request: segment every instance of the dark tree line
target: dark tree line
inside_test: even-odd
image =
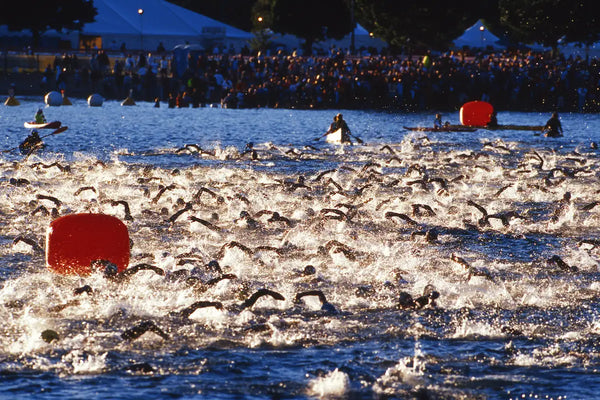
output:
[[[305,39],[307,47],[324,38],[340,38],[351,32],[355,23],[359,23],[389,44],[392,49],[428,49],[445,50],[455,38],[478,19],[483,19],[496,34],[514,43],[538,43],[556,48],[560,41],[590,44],[600,40],[600,8],[597,0],[466,0],[459,2],[451,2],[440,0],[301,0],[169,0],[173,3],[247,31],[254,31],[258,35],[269,30],[279,33],[290,33]],[[80,29],[86,22],[92,22],[97,13],[92,0],[22,0],[5,7],[0,15],[0,24],[7,24],[11,30],[30,29],[36,39],[47,29]]]
[[[5,5],[0,13],[0,25],[8,25],[9,30],[31,30],[33,37],[34,46],[39,43],[40,35],[48,30],[54,29],[58,31],[65,30],[80,30],[85,23],[93,22],[97,12],[92,0],[19,0]]]

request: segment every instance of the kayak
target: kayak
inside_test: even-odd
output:
[[[59,121],[55,121],[44,123],[39,124],[35,122],[31,121],[32,122],[26,122],[24,123],[24,127],[30,129],[56,129],[60,128],[61,124],[61,122]]]
[[[326,142],[330,143],[339,144],[350,144],[352,143],[347,134],[345,138],[344,139],[342,133],[342,129],[341,128],[339,129],[326,135]]]
[[[479,128],[475,127],[458,125],[448,125],[450,126],[445,126],[437,128],[431,127],[408,127],[404,126],[404,129],[411,131],[430,132],[474,132]]]
[[[513,130],[534,131],[542,131],[544,128],[544,126],[521,125],[498,125],[496,126],[489,126],[484,127],[484,129],[491,130]]]
[[[30,142],[26,140],[27,141],[25,141],[19,145],[19,150],[23,155],[27,155],[45,147],[44,143],[41,140],[37,142]]]

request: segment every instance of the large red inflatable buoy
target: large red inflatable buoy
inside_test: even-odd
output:
[[[102,214],[87,214],[83,213],[63,216],[51,222],[46,235],[46,264],[49,269],[60,274],[71,274],[86,275],[93,272],[90,264],[96,260],[105,260],[116,265],[120,273],[128,267],[130,255],[130,245],[128,231],[124,223],[116,217]]]
[[[490,116],[494,110],[492,105],[490,103],[483,101],[473,101],[465,103],[461,108],[460,111],[460,120],[461,124],[465,125],[474,126],[486,126],[490,120]]]

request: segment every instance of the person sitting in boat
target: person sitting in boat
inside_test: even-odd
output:
[[[331,123],[329,128],[325,135],[324,136],[328,134],[332,133],[337,130],[337,116],[336,114],[333,118],[333,122]]]
[[[560,121],[557,112],[553,112],[551,117],[546,123],[544,127],[543,132],[545,132],[545,137],[559,137],[563,136],[563,129]]]
[[[35,150],[43,145],[42,139],[40,137],[37,130],[33,130],[27,138],[19,145],[19,149],[22,154],[27,154],[31,153]]]
[[[439,129],[443,127],[444,125],[442,121],[442,115],[439,113],[438,112],[435,116],[434,124],[433,125],[434,129]]]
[[[340,129],[341,129],[341,143],[351,143],[350,135],[351,133],[349,128],[341,113],[338,113],[334,118],[328,130],[322,137],[326,136],[333,133]]]
[[[47,122],[44,114],[41,108],[39,108],[36,113],[35,116],[35,123],[38,124],[42,124]]]
[[[341,113],[338,113],[334,119],[336,126],[335,130],[341,129],[342,130],[341,135],[341,142],[344,143],[349,143],[351,142],[350,135],[351,133],[349,128]]]
[[[497,127],[498,125],[497,117],[497,113],[496,111],[492,111],[489,118],[490,118],[488,124],[487,122],[487,127]]]

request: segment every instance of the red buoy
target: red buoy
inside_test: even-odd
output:
[[[130,255],[130,245],[128,231],[124,223],[116,217],[102,214],[87,214],[83,213],[63,216],[51,222],[46,235],[46,264],[49,269],[60,274],[70,274],[86,275],[93,272],[90,264],[96,260],[105,260],[115,264],[120,272],[128,267]]]
[[[465,103],[461,108],[460,111],[460,120],[461,124],[465,125],[474,126],[486,126],[490,120],[490,116],[494,110],[493,106],[489,103],[484,101],[473,101]]]

